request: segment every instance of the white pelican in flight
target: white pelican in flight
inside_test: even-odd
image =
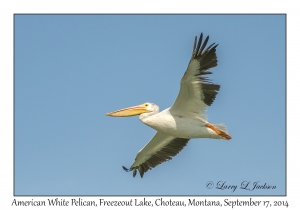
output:
[[[134,178],[138,170],[142,178],[144,173],[167,160],[171,160],[173,156],[177,155],[187,144],[190,139],[195,138],[208,138],[230,140],[231,136],[229,135],[225,126],[221,124],[212,124],[208,122],[205,112],[206,107],[212,104],[220,88],[220,85],[214,84],[209,81],[206,75],[211,73],[209,69],[217,66],[216,46],[214,42],[205,49],[210,36],[207,36],[202,45],[203,34],[201,34],[197,44],[197,36],[195,38],[191,60],[180,82],[180,90],[176,100],[171,107],[159,112],[159,108],[156,104],[148,102],[140,105],[122,109],[105,114],[108,116],[119,117],[123,117],[139,115],[139,119],[144,123],[157,131],[153,138],[138,152],[134,162],[129,170],[123,166],[123,169],[127,171],[133,171]]]

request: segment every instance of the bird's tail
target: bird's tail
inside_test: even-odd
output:
[[[215,133],[223,139],[225,138],[226,140],[230,140],[231,138],[231,137],[228,133],[228,131],[226,127],[224,126],[226,125],[220,124],[214,124],[206,123],[206,126],[213,130]]]
[[[220,132],[217,132],[218,135],[225,138],[226,140],[230,140],[231,138],[231,137],[228,133],[228,131],[225,125],[223,124],[213,124],[213,126]]]

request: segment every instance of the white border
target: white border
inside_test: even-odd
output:
[[[287,88],[287,101],[289,102],[287,108],[287,130],[288,166],[287,197],[253,197],[254,200],[289,200],[289,208],[300,205],[297,194],[299,187],[299,182],[297,178],[299,173],[298,151],[299,139],[299,125],[296,121],[299,115],[297,109],[299,106],[298,102],[299,72],[298,64],[299,50],[299,18],[296,1],[259,1],[255,0],[247,1],[224,1],[220,0],[216,1],[163,1],[154,0],[146,2],[129,0],[125,1],[95,1],[87,0],[79,2],[77,1],[64,1],[60,0],[42,1],[33,0],[27,1],[16,0],[14,1],[2,0],[0,4],[0,22],[1,26],[0,51],[0,95],[1,99],[0,108],[0,138],[1,142],[0,151],[1,158],[0,159],[1,170],[0,177],[0,207],[7,207],[5,209],[10,206],[14,198],[18,200],[46,200],[48,197],[14,197],[13,194],[13,15],[16,13],[153,13],[240,13],[287,13],[287,47],[288,51],[287,68],[287,79],[288,83]],[[223,202],[226,197],[197,197],[198,200],[208,199],[209,200],[218,200]],[[125,200],[130,197],[104,197],[108,200]],[[227,197],[231,200],[247,200],[249,197]],[[84,197],[85,200],[93,200],[98,201],[98,197]],[[186,200],[186,197],[173,197],[172,200]],[[147,199],[155,201],[156,197],[150,197]],[[65,197],[70,200],[77,197]]]

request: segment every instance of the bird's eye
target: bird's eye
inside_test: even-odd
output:
[[[148,104],[145,104],[145,106],[148,106]]]

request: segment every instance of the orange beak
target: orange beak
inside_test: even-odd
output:
[[[143,113],[150,112],[145,104],[141,104],[143,105],[139,105],[126,108],[122,109],[112,112],[106,114],[106,116],[121,117],[127,117],[132,116],[139,115]]]

